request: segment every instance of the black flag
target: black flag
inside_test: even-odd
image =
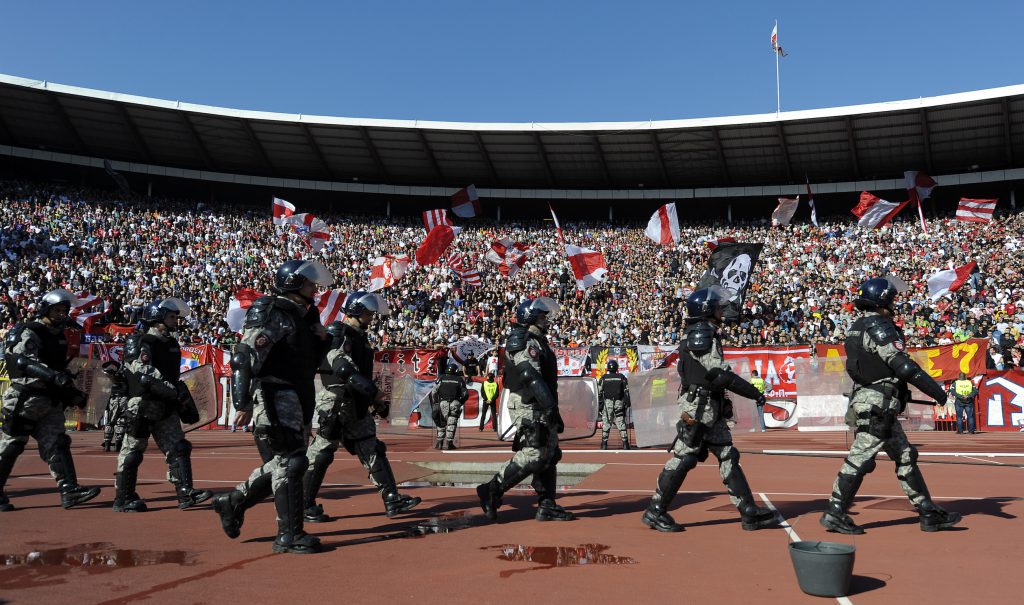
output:
[[[748,286],[764,244],[734,243],[726,243],[718,245],[711,255],[708,268],[698,284],[698,289],[713,286],[720,286],[726,291],[729,301],[724,307],[724,318],[728,321],[734,321],[738,319]]]
[[[114,170],[109,160],[104,160],[103,164],[105,170],[118,186],[124,195],[129,196],[131,195],[131,190],[128,182],[125,176]]]

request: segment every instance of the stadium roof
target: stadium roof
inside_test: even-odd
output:
[[[592,197],[630,198],[656,190],[680,192],[674,197],[700,197],[703,190],[738,196],[795,192],[805,182],[843,184],[834,190],[881,189],[901,178],[902,170],[921,169],[935,175],[995,174],[977,180],[1007,180],[1024,178],[1017,166],[1024,166],[1024,85],[902,101],[772,114],[662,121],[583,123],[468,123],[328,117],[231,109],[107,92],[0,74],[0,154],[72,162],[114,160],[118,169],[215,180],[382,193],[433,194],[475,183],[484,195],[504,191],[510,197],[561,197],[554,192],[600,190],[606,194]]]

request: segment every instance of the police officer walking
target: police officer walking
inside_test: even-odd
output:
[[[556,492],[557,464],[562,455],[558,442],[558,435],[564,428],[558,408],[557,383],[557,363],[546,337],[549,324],[559,313],[559,304],[546,296],[521,302],[516,309],[516,323],[506,343],[503,382],[509,392],[507,403],[516,431],[513,447],[514,455],[499,471],[491,481],[476,487],[484,514],[491,520],[496,520],[503,494],[532,474],[532,486],[538,495],[539,503],[535,518],[540,521],[567,521],[575,519],[574,515],[555,503]]]
[[[618,362],[614,360],[609,360],[606,367],[607,372],[598,380],[598,398],[601,403],[602,433],[601,450],[607,449],[609,435],[613,421],[619,432],[624,450],[629,450],[628,429],[626,418],[630,402],[628,386],[628,381],[625,375],[619,372]]]
[[[974,405],[978,390],[972,381],[968,379],[964,372],[960,372],[958,380],[954,381],[951,389],[954,399],[957,422],[957,434],[962,434],[964,429],[964,416],[966,413],[967,421],[967,427],[970,434],[975,434],[975,412]]]
[[[755,417],[757,424],[749,431],[754,432],[759,425],[761,432],[765,432],[766,428],[764,420],[764,405],[765,399],[762,397],[757,400],[755,408]],[[759,376],[759,372],[753,369],[750,382],[754,387],[763,396],[767,388],[767,384],[765,380]]]
[[[722,306],[728,301],[718,287],[698,289],[688,297],[686,303],[688,317],[678,352],[679,357],[678,370],[682,382],[679,402],[681,415],[677,425],[678,435],[672,447],[673,456],[665,465],[658,478],[656,491],[642,517],[642,522],[650,528],[665,532],[683,532],[683,525],[676,523],[667,511],[688,473],[711,452],[718,459],[720,474],[732,502],[739,510],[743,530],[757,530],[775,525],[777,521],[774,511],[757,506],[739,461],[741,453],[732,445],[732,437],[726,421],[733,417],[732,404],[725,396],[726,390],[761,403],[764,396],[749,383],[733,373],[723,357],[721,342],[717,332],[722,320]]]
[[[251,414],[255,422],[254,439],[264,463],[233,491],[215,496],[214,504],[224,531],[231,538],[239,537],[246,510],[273,493],[278,522],[278,532],[272,551],[302,554],[320,552],[320,539],[305,533],[303,478],[309,462],[306,456],[307,435],[315,404],[315,376],[328,347],[328,334],[322,325],[314,299],[318,286],[330,286],[335,282],[326,268],[318,262],[295,259],[283,263],[275,273],[273,295],[258,298],[246,313],[242,342],[235,347],[232,357],[232,397],[235,408],[244,413],[240,423],[246,425]]]
[[[68,345],[64,332],[71,308],[78,298],[63,288],[46,293],[39,302],[34,320],[16,325],[7,335],[5,342],[5,358],[11,385],[2,398],[2,433],[0,437],[0,513],[15,510],[3,490],[18,457],[23,452],[30,436],[37,441],[41,458],[48,464],[50,473],[58,485],[62,508],[68,508],[89,501],[99,494],[101,488],[79,486],[70,447],[72,439],[66,434],[64,408],[72,406],[83,408],[86,403],[85,394],[74,386],[73,377],[66,369],[69,362]]]
[[[343,305],[345,321],[332,323],[326,328],[332,343],[320,371],[324,389],[317,394],[316,409],[319,419],[319,430],[306,452],[309,465],[304,480],[304,517],[307,522],[320,523],[331,519],[315,500],[340,443],[351,454],[356,455],[383,499],[386,514],[389,518],[411,510],[421,502],[420,498],[398,493],[396,480],[386,454],[386,445],[377,438],[374,415],[387,419],[389,406],[373,382],[373,351],[365,333],[377,315],[390,315],[385,299],[376,294],[358,291],[348,296]]]
[[[125,434],[125,425],[128,397],[128,387],[119,363],[113,360],[109,360],[102,365],[102,372],[110,378],[110,394],[105,412],[104,435],[102,445],[103,450],[108,452],[112,449],[117,452],[121,450]]]
[[[903,332],[893,323],[893,303],[898,293],[907,287],[897,278],[872,278],[861,285],[854,305],[865,314],[848,329],[845,344],[847,356],[847,372],[855,382],[846,421],[855,432],[854,441],[834,483],[830,500],[819,522],[830,531],[847,534],[861,534],[865,531],[856,525],[847,513],[865,476],[875,468],[875,456],[883,450],[895,464],[899,484],[919,513],[921,530],[930,532],[950,528],[961,520],[961,513],[942,510],[932,500],[917,462],[918,450],[910,444],[897,419],[909,399],[908,384],[916,387],[940,405],[945,404],[946,392],[907,355]]]
[[[493,429],[496,433],[498,429],[496,406],[498,391],[498,386],[495,380],[495,374],[492,372],[487,374],[487,379],[481,384],[482,402],[480,410],[480,418],[479,431],[482,432],[486,423],[487,415],[489,410]]]
[[[144,331],[133,333],[125,342],[122,373],[127,386],[128,401],[125,414],[126,438],[118,457],[113,508],[114,512],[144,512],[148,507],[136,491],[138,471],[151,435],[164,456],[169,469],[168,478],[176,488],[179,509],[185,509],[212,498],[212,491],[194,489],[191,460],[192,445],[184,436],[182,422],[191,423],[199,421],[199,415],[186,385],[180,379],[181,355],[179,342],[170,334],[177,329],[179,320],[189,316],[191,308],[183,301],[174,297],[151,302],[143,309],[141,321]]]
[[[468,391],[465,379],[461,377],[457,366],[453,363],[447,366],[445,373],[437,378],[431,392],[431,400],[438,411],[436,423],[436,440],[435,449],[455,450],[454,439],[464,404],[468,397]]]

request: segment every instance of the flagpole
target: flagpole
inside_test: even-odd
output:
[[[780,67],[779,54],[778,47],[772,50],[774,50],[776,58],[776,72],[777,94],[777,118],[781,111],[781,99],[780,76]],[[776,21],[776,33],[777,31],[777,19]]]

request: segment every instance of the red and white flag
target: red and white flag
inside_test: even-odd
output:
[[[778,43],[778,26],[777,21],[773,28],[771,36],[771,44],[772,50],[780,56],[784,57],[788,55]]]
[[[991,222],[998,199],[976,199],[962,198],[959,203],[956,215],[957,220],[965,222],[980,222],[984,223]]]
[[[922,171],[905,171],[905,185],[908,191],[908,196],[910,201],[916,201],[923,230],[927,230],[927,228],[923,214],[922,201],[930,197],[932,191],[937,183],[926,173]]]
[[[868,192],[862,192],[859,203],[851,212],[859,218],[858,225],[877,229],[886,225],[908,204],[909,200],[899,204],[884,200]]]
[[[96,295],[92,295],[87,292],[80,292],[76,294],[77,299],[70,309],[68,314],[72,320],[82,326],[84,332],[88,333],[91,331],[95,321],[107,313],[109,309],[106,300]]]
[[[724,237],[716,239],[711,236],[704,236],[698,239],[698,243],[702,243],[708,246],[708,248],[712,251],[722,244],[731,243],[737,243],[736,239],[732,237]]]
[[[438,225],[445,225],[452,226],[453,224],[449,218],[446,209],[436,209],[423,212],[424,225],[428,233],[435,227]]]
[[[556,214],[552,206],[549,201],[549,209],[553,218],[554,224],[558,233],[560,241],[564,244],[565,240],[563,232]]]
[[[226,322],[231,330],[235,332],[242,332],[244,325],[244,320],[247,312],[255,300],[266,295],[251,289],[245,288],[236,291],[234,295],[230,300],[226,316]],[[326,325],[334,321],[343,319],[342,306],[347,295],[346,291],[338,290],[326,290],[314,296],[314,303],[320,314],[321,323]]]
[[[418,265],[423,266],[431,265],[438,261],[453,241],[455,236],[455,232],[451,226],[442,224],[432,228],[417,249],[415,258]]]
[[[808,198],[808,202],[811,212],[811,219],[813,224],[817,227],[819,227],[816,213],[816,209],[814,201],[813,196],[809,183],[809,178],[806,181],[806,186]]]
[[[480,214],[481,210],[478,195],[475,186],[471,184],[455,193],[452,197],[452,210],[455,215],[464,218],[471,218]]]
[[[500,272],[508,277],[514,277],[530,258],[534,256],[535,252],[529,244],[517,242],[506,238],[493,240],[490,249],[486,252],[485,259],[497,265]]]
[[[935,301],[948,293],[954,292],[961,288],[968,279],[977,266],[977,262],[973,261],[965,265],[951,269],[937,272],[928,277],[927,284],[930,298]]]
[[[670,245],[674,243],[678,243],[680,239],[678,218],[675,203],[674,202],[662,206],[652,215],[645,230],[645,234],[656,243],[663,245]]]
[[[601,282],[606,278],[608,271],[604,257],[600,252],[587,248],[566,244],[565,251],[573,271],[579,290],[584,290]]]
[[[341,310],[348,293],[342,290],[326,290],[317,295],[313,300],[320,313],[321,324],[326,325],[335,321],[340,321],[344,319],[344,314]]]
[[[285,219],[285,223],[293,226],[307,244],[313,251],[318,253],[323,247],[326,242],[330,240],[330,233],[326,222],[309,213],[299,213],[291,216]]]
[[[376,258],[373,263],[370,276],[370,286],[367,291],[372,292],[392,286],[400,280],[406,273],[411,260],[409,256],[405,254],[398,255],[387,255]]]
[[[245,316],[254,301],[264,295],[254,290],[247,288],[236,290],[233,297],[229,300],[229,304],[226,317],[226,323],[233,332],[242,332]]]
[[[448,259],[448,265],[450,269],[464,281],[468,284],[475,286],[482,286],[482,281],[479,271],[475,268],[471,266],[471,264],[462,252],[457,252],[450,255]]]
[[[287,224],[287,219],[295,213],[296,207],[292,204],[284,200],[275,197],[273,198],[272,213],[272,222],[276,225],[283,225]]]
[[[772,226],[790,225],[789,224],[799,205],[799,195],[795,198],[790,198],[778,197],[778,207],[773,211],[771,221]]]

